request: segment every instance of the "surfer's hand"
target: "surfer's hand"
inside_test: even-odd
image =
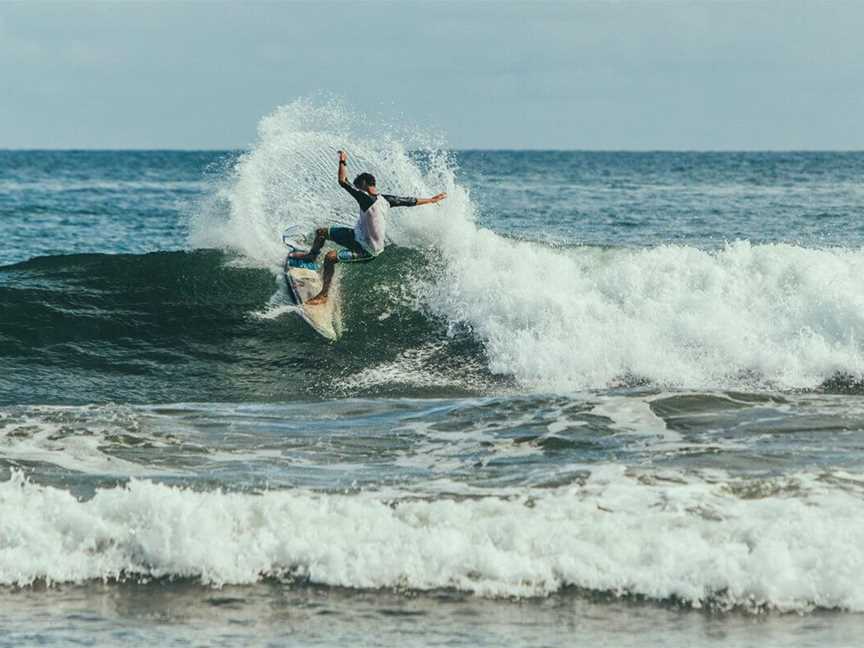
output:
[[[346,152],[342,150],[338,150],[339,161],[342,162],[346,162],[348,157]]]
[[[447,194],[442,192],[432,197],[428,198],[418,198],[416,202],[417,206],[431,204],[439,202],[447,197]]]

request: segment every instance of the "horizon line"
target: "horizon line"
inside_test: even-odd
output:
[[[752,149],[740,148],[682,148],[678,149],[670,148],[511,148],[504,147],[500,148],[467,147],[465,148],[446,148],[440,149],[455,152],[509,152],[544,153],[548,152],[561,153],[864,153],[864,148],[857,149],[825,148],[756,148]],[[251,151],[254,147],[244,148],[219,148],[215,147],[201,148],[159,147],[152,148],[136,147],[61,147],[57,148],[39,147],[0,147],[0,152],[66,152],[70,153],[107,152],[149,152],[202,153],[243,153]]]

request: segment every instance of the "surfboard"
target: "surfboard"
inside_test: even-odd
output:
[[[288,296],[297,308],[297,312],[304,321],[315,331],[324,338],[333,341],[337,340],[341,331],[337,280],[335,276],[331,285],[328,301],[320,305],[308,305],[304,303],[319,293],[322,286],[321,266],[317,263],[292,258],[290,254],[286,258],[284,266],[284,274],[288,291]]]

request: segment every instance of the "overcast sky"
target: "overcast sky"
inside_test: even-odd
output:
[[[253,143],[257,121],[277,106],[320,91],[334,93],[359,111],[391,114],[404,121],[443,132],[454,148],[701,149],[864,149],[864,1],[615,1],[583,2],[431,1],[269,2],[0,2],[0,148],[241,148]]]

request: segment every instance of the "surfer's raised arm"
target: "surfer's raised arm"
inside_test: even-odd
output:
[[[339,158],[338,169],[338,181],[340,185],[344,187],[348,184],[347,175],[347,154],[344,150],[339,150],[338,153]]]
[[[375,180],[371,174],[365,173],[358,176],[354,183],[349,182],[347,176],[347,152],[339,150],[339,157],[338,181],[341,187],[345,189],[357,202],[362,212],[365,211],[371,207],[377,197],[377,192],[373,191],[369,191],[369,183],[374,188]],[[362,180],[366,183],[359,183],[361,186],[357,186],[358,180]]]

